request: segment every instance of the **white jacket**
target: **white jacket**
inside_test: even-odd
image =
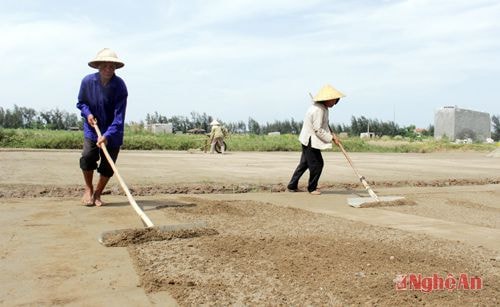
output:
[[[305,117],[299,138],[299,140],[304,146],[308,146],[309,138],[311,138],[311,147],[322,150],[325,149],[332,148],[332,135],[329,128],[328,123],[329,113],[328,108],[321,103],[316,103],[310,106],[306,113]]]

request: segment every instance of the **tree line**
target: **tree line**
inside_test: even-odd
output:
[[[12,110],[0,107],[0,127],[9,128],[39,129],[62,130],[77,129],[81,129],[83,125],[82,118],[76,114],[70,114],[69,112],[56,109],[43,112],[38,112],[32,108],[20,107],[15,104]]]
[[[333,125],[330,127],[334,132],[339,133],[343,132],[353,136],[358,136],[362,133],[370,131],[379,136],[387,135],[392,136],[400,135],[407,137],[416,137],[415,126],[401,127],[392,121],[388,122],[384,122],[379,120],[369,119],[363,116],[359,117],[352,116],[350,125],[341,124]],[[289,120],[276,120],[273,122],[260,123],[250,116],[248,121],[226,122],[220,122],[226,127],[229,132],[238,134],[245,133],[260,135],[274,132],[278,132],[282,134],[299,134],[303,123],[292,118]],[[201,114],[195,112],[191,112],[190,117],[184,116],[175,116],[169,117],[161,115],[157,112],[146,115],[146,123],[150,124],[163,123],[171,123],[174,131],[188,132],[191,128],[198,128],[210,132],[210,123],[214,118],[205,113]],[[425,136],[432,136],[435,128],[431,125],[419,133]]]
[[[279,132],[283,134],[299,134],[303,122],[298,122],[293,119],[281,121],[277,120],[271,123],[261,124],[254,119],[250,117],[247,122],[243,121],[229,122],[219,121],[231,133],[241,134],[245,133],[256,134],[266,134],[270,132]],[[171,123],[174,131],[179,131],[185,133],[194,128],[201,129],[207,132],[209,132],[211,128],[210,124],[214,119],[213,117],[204,113],[191,112],[189,117],[187,116],[176,116],[168,117],[155,112],[156,113],[146,115],[146,124]]]
[[[13,109],[5,109],[0,106],[0,128],[48,129],[53,130],[69,130],[82,129],[83,120],[79,114],[71,113],[57,109],[39,112],[31,108],[21,107],[14,105]],[[435,126],[431,125],[425,129],[417,132],[414,125],[403,127],[392,121],[381,121],[377,119],[369,119],[363,116],[358,117],[352,116],[350,125],[342,124],[331,125],[331,129],[337,133],[346,133],[352,136],[359,136],[360,133],[371,132],[378,136],[396,136],[415,137],[417,133],[426,136],[433,136]],[[293,118],[285,120],[276,120],[272,122],[260,123],[250,116],[247,121],[226,122],[220,121],[230,133],[240,134],[245,133],[261,135],[276,132],[283,134],[299,134],[302,126],[302,121],[297,121]],[[192,111],[189,116],[173,116],[169,117],[156,112],[146,115],[145,121],[127,123],[127,125],[142,128],[147,124],[166,123],[171,123],[174,131],[187,133],[192,129],[208,132],[210,131],[210,124],[214,118],[206,113],[202,114]],[[497,114],[492,119],[492,138],[498,141],[500,137],[500,118]]]

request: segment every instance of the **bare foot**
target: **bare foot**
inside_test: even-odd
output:
[[[98,207],[103,206],[105,203],[99,198],[101,197],[95,197],[94,195],[94,204]]]
[[[82,198],[82,204],[85,206],[92,206],[94,205],[94,201],[92,197],[92,193],[91,191],[86,189]]]

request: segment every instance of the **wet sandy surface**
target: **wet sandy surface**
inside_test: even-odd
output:
[[[102,231],[143,226],[113,179],[104,198],[108,205],[100,208],[79,206],[81,177],[78,167],[79,151],[0,151],[0,193],[1,251],[0,304],[16,305],[91,305],[96,306],[151,305],[192,304],[223,305],[231,304],[284,305],[407,304],[411,305],[474,304],[498,304],[500,272],[500,190],[499,186],[500,160],[482,153],[396,154],[352,154],[353,162],[379,195],[403,196],[417,204],[358,209],[347,206],[348,197],[369,197],[339,153],[324,153],[326,165],[321,182],[324,194],[319,196],[282,192],[299,158],[299,153],[230,153],[224,156],[182,152],[121,152],[117,165],[123,177],[146,212],[159,226],[203,221],[219,234],[177,238],[118,247],[105,247],[96,242]],[[476,291],[434,291],[430,293],[415,290],[397,291],[395,280],[400,275],[412,273],[446,278],[448,274],[482,277],[483,289]]]

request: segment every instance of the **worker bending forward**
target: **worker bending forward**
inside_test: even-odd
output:
[[[328,123],[329,115],[329,109],[338,103],[341,98],[346,96],[329,85],[325,85],[313,99],[313,103],[307,110],[299,138],[302,146],[302,152],[299,164],[298,164],[287,187],[288,191],[293,192],[299,192],[298,185],[299,180],[305,171],[309,169],[310,175],[307,190],[311,195],[320,195],[321,193],[318,187],[318,182],[320,178],[324,164],[321,150],[332,148],[332,141],[338,145],[339,141],[337,137],[331,130]]]

